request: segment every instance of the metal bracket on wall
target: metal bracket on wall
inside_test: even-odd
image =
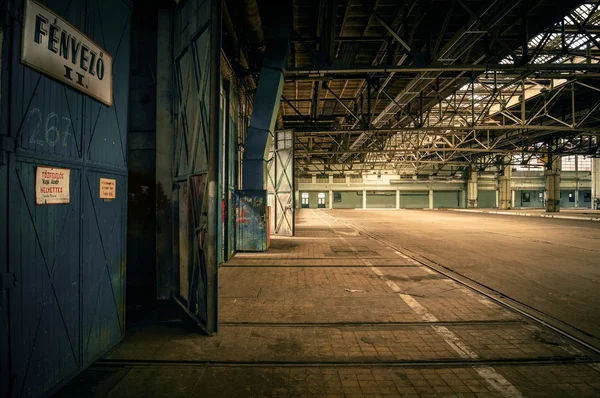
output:
[[[7,153],[11,152],[15,152],[16,148],[16,143],[15,138],[4,135],[0,135],[0,165],[7,165],[8,161]]]

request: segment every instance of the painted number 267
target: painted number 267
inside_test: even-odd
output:
[[[53,147],[62,139],[62,145],[66,147],[67,145],[67,137],[72,134],[69,131],[71,124],[71,119],[65,117],[61,117],[57,114],[53,112],[49,113],[45,119],[43,117],[39,108],[35,108],[30,111],[27,119],[31,130],[31,135],[29,143],[43,146],[46,145]],[[62,132],[60,127],[64,127]]]

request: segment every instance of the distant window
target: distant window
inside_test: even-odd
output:
[[[319,199],[323,198],[324,200],[325,196],[325,193],[318,193],[318,197]]]
[[[574,156],[565,156],[561,158],[561,166],[562,171],[576,171],[576,157]]]
[[[573,193],[569,193],[569,202],[574,203],[575,201],[575,197]]]
[[[579,155],[578,156],[578,171],[591,171],[591,158],[587,158],[583,156]]]
[[[584,202],[591,203],[591,192],[584,192]]]
[[[522,195],[522,202],[528,202],[526,203],[530,202],[530,193],[528,192],[523,192]]]
[[[302,195],[301,202],[302,208],[309,208],[309,193],[307,192],[303,192]]]
[[[542,201],[543,199],[543,194],[544,196],[543,192],[539,192],[538,195],[539,201]]]
[[[341,202],[342,200],[342,196],[341,192],[334,192],[334,202]]]

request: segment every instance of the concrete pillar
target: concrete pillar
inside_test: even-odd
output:
[[[576,208],[580,207],[579,206],[579,191],[577,187],[574,193],[575,207]],[[577,186],[579,185],[577,182]]]
[[[396,209],[400,209],[400,192],[398,188],[396,190]]]
[[[328,180],[329,184],[333,184],[333,177],[334,179],[333,175],[329,175],[328,178]]]
[[[517,207],[516,206],[516,190],[511,190],[511,208]]]
[[[499,189],[499,208],[503,210],[509,209],[513,207],[514,200],[512,199],[511,188],[512,166],[509,164],[505,164],[501,166],[500,174]]]
[[[471,171],[469,179],[467,185],[467,202],[466,204],[468,208],[478,208],[478,172]]]
[[[432,189],[430,189],[429,192],[429,209],[433,209],[434,207],[434,193]]]
[[[546,212],[560,212],[560,183],[561,161],[561,157],[553,154],[549,154],[545,172],[546,181],[545,185],[546,199]]]
[[[333,208],[333,191],[331,190],[329,190],[329,203],[328,208],[331,209]]]
[[[591,177],[591,187],[592,205],[592,209],[600,209],[600,158],[592,158]]]
[[[316,175],[312,175],[311,178],[311,182],[312,184],[316,184],[317,180],[317,176]]]
[[[366,209],[367,207],[367,203],[366,190],[363,189],[363,194],[362,198],[363,202],[363,209]]]
[[[495,208],[498,208],[499,206],[500,199],[499,196],[499,185],[495,191]]]

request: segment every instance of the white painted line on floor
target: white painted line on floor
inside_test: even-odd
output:
[[[388,279],[381,270],[376,267],[367,259],[361,259],[364,263],[367,266],[382,280],[416,313],[425,321],[430,322],[439,322],[438,318],[432,314],[416,300],[413,296],[403,293],[399,286],[394,282]],[[493,388],[507,398],[524,398],[518,389],[514,386],[493,368],[486,366],[478,366],[474,368],[479,375]],[[465,359],[477,359],[478,355],[473,351],[457,336],[445,326],[431,326],[439,336],[460,356]],[[330,223],[319,217],[324,222],[335,232],[335,230]],[[348,243],[344,237],[340,236],[338,237]]]
[[[539,217],[544,218],[563,219],[568,220],[591,221],[600,221],[600,217],[585,217],[573,216],[561,215],[547,214],[525,213],[518,212],[498,211],[490,211],[467,209],[451,209],[451,211],[460,212],[475,213],[484,214],[505,215],[527,217]]]
[[[523,396],[518,389],[514,386],[493,368],[485,366],[481,367],[474,367],[477,373],[493,388],[505,397],[510,398],[522,398]],[[438,322],[439,320],[424,307],[412,296],[401,292],[400,287],[394,282],[386,278],[384,274],[367,259],[361,260],[377,275],[395,292],[399,295],[406,304],[425,321],[430,322]],[[478,355],[472,350],[454,333],[444,326],[436,326],[431,326],[456,353],[463,358],[468,359],[477,359]]]

